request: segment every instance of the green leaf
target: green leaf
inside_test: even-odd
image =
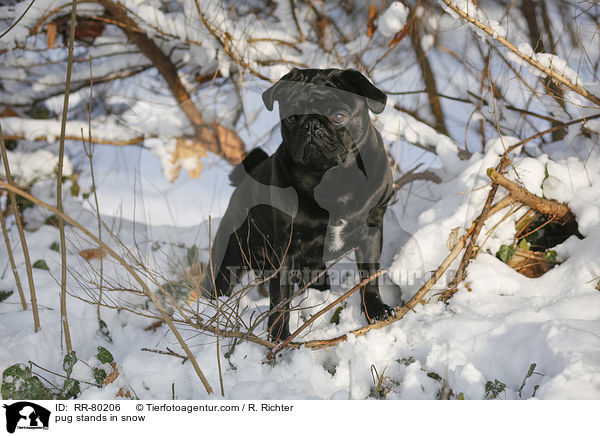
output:
[[[557,254],[555,250],[549,250],[544,253],[544,259],[549,262],[556,262],[556,260]]]
[[[98,385],[102,385],[107,376],[107,374],[105,370],[98,368],[93,368],[93,373],[94,379]]]
[[[529,251],[529,245],[526,239],[524,237],[519,243],[519,248],[521,248],[523,250]]]
[[[50,246],[50,249],[54,251],[58,252],[60,251],[60,247],[58,242],[54,241]]]
[[[509,259],[513,256],[516,250],[514,246],[515,245],[507,245],[503,244],[499,249],[496,255],[496,257],[502,261],[502,262],[507,263]]]
[[[534,373],[539,375],[539,373],[535,373],[535,369],[536,367],[536,363],[532,363],[529,368],[527,373],[523,380],[521,385],[518,391],[519,397],[520,399],[522,395],[522,390],[523,390],[526,384],[528,378],[532,376]],[[534,396],[535,394],[535,389],[534,391]]]
[[[535,218],[534,216],[530,216],[523,220],[518,226],[516,224],[515,229],[518,233],[519,232],[524,228],[530,224]]]
[[[535,245],[538,239],[539,235],[538,231],[534,231],[536,232],[531,233],[524,237],[525,240],[531,245]]]
[[[55,214],[51,214],[53,215],[48,216],[44,222],[44,224],[51,226],[58,227],[58,218]]]
[[[3,377],[1,389],[1,395],[3,400],[52,400],[53,396],[49,389],[45,388],[37,376],[33,376],[30,368],[23,364],[16,364],[6,369],[3,373]]]
[[[6,291],[0,290],[0,302],[4,301],[5,300],[10,297],[13,293],[13,291]]]
[[[464,393],[460,392],[462,393],[459,393],[456,397],[457,400],[465,400]]]
[[[28,115],[28,116],[34,119],[48,119],[53,115],[51,111],[48,109],[42,106],[35,106],[24,112]]]
[[[79,173],[75,173],[70,176],[66,177],[68,179],[72,181],[72,186],[71,184],[70,192],[73,197],[78,197],[78,196],[80,192],[80,186],[78,183],[79,177]]]
[[[40,269],[44,270],[49,271],[49,268],[47,264],[44,259],[40,259],[36,261],[35,261],[33,265],[33,268]]]
[[[404,358],[397,360],[397,362],[406,366],[410,366],[412,364],[416,362],[415,358],[411,356],[411,357]]]
[[[499,394],[505,390],[506,386],[505,384],[496,379],[495,378],[494,382],[488,381],[486,382],[485,387],[485,392],[487,397],[490,398],[496,398]]]
[[[73,351],[69,354],[64,355],[63,364],[63,370],[65,371],[67,379],[69,379],[71,375],[73,368],[77,361],[76,353],[77,352]]]
[[[110,332],[106,323],[106,322],[101,319],[99,319],[99,327],[98,332],[99,332],[101,336],[105,338],[107,342],[112,343],[113,341]]]
[[[429,372],[428,374],[427,372],[427,376],[437,381],[442,381],[442,377],[437,374],[438,373],[433,372]]]
[[[187,251],[187,262],[189,267],[193,266],[198,260],[198,248],[196,245],[192,245]]]
[[[548,165],[546,162],[545,167],[544,178],[540,186],[540,187],[543,191],[544,184],[546,180],[550,177],[549,174],[548,169]]]
[[[109,363],[114,361],[114,359],[111,353],[105,348],[101,346],[97,347],[98,352],[97,355],[98,360],[102,363]]]
[[[330,320],[330,323],[333,324],[339,325],[340,321],[340,314],[342,310],[342,308],[340,305],[335,311]]]
[[[61,391],[57,396],[57,400],[63,400],[74,399],[78,397],[81,392],[80,385],[79,381],[72,379],[67,379],[64,383],[63,387]]]

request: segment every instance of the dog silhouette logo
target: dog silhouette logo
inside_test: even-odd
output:
[[[4,405],[6,417],[6,428],[9,433],[14,433],[17,428],[22,429],[48,429],[50,416],[51,412],[43,407],[31,402],[21,401],[23,402],[17,402],[10,405]]]

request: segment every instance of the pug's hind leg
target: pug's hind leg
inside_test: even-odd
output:
[[[235,234],[232,234],[229,238],[228,243],[225,249],[220,262],[215,266],[216,259],[213,256],[212,271],[210,261],[209,263],[204,280],[203,292],[207,298],[213,298],[230,295],[233,288],[240,280],[243,274],[246,270],[242,257],[242,249]]]

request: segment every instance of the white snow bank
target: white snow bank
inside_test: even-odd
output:
[[[378,20],[378,29],[381,34],[386,37],[391,37],[404,28],[409,11],[401,2],[394,1],[381,15]]]
[[[7,151],[10,171],[12,177],[16,184],[20,186],[27,186],[36,181],[42,180],[53,176],[56,172],[59,157],[46,150],[38,150],[34,152]],[[73,168],[68,156],[64,156],[63,163],[63,175],[68,176],[72,174]],[[0,166],[0,177],[6,179],[4,166]]]

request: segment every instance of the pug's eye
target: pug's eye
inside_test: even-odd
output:
[[[296,119],[296,115],[290,115],[285,118],[285,121],[290,122],[294,122]]]
[[[334,123],[338,125],[342,125],[348,120],[349,116],[346,112],[339,111],[334,113],[331,117],[331,119]]]

